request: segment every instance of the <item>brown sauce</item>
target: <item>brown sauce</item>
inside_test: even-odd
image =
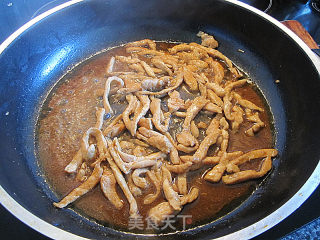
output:
[[[102,100],[96,97],[96,90],[103,87],[106,80],[104,75],[107,63],[112,55],[125,55],[124,48],[119,47],[100,54],[88,60],[63,77],[57,86],[52,90],[43,106],[38,123],[38,145],[40,164],[47,179],[54,192],[58,193],[59,199],[81,184],[73,175],[65,173],[64,169],[78,150],[81,137],[86,130],[95,124],[95,106],[102,106]],[[211,221],[231,211],[235,208],[254,191],[259,181],[249,181],[241,184],[227,185],[220,183],[214,184],[201,179],[205,169],[200,169],[188,174],[188,182],[199,189],[200,194],[195,202],[185,205],[180,215],[192,215],[192,221],[187,221],[187,228]],[[273,141],[271,115],[265,101],[257,88],[248,85],[236,90],[242,97],[265,109],[260,115],[261,119],[266,125],[259,133],[252,137],[245,136],[244,131],[251,125],[245,121],[237,133],[230,133],[228,152],[241,150],[245,152],[256,149],[273,147]],[[69,206],[85,216],[95,219],[100,223],[127,231],[129,215],[129,206],[119,187],[118,192],[124,203],[124,207],[118,211],[104,196],[98,186]],[[143,205],[143,199],[146,193],[155,191],[151,185],[145,194],[136,198],[140,213],[144,219],[150,209],[164,200],[163,195],[150,205]],[[249,168],[254,169],[259,167],[260,161],[253,161],[242,165],[243,169]],[[118,114],[123,109],[116,104],[111,104]],[[181,229],[182,221],[177,219],[176,228]],[[165,48],[172,45],[163,43],[160,47]],[[106,120],[104,127],[108,124]]]

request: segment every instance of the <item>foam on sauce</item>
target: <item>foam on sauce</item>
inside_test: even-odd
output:
[[[103,89],[106,80],[105,73],[106,66],[111,56],[116,55],[126,55],[123,47],[118,47],[93,57],[77,67],[60,80],[59,84],[53,89],[43,106],[38,123],[38,145],[40,164],[50,185],[59,197],[63,197],[73,189],[81,184],[74,176],[66,173],[64,169],[78,150],[81,137],[86,130],[95,124],[95,106],[102,106],[102,99],[95,96],[97,89]],[[179,214],[184,215],[191,215],[192,221],[187,222],[187,228],[211,221],[231,211],[238,206],[253,192],[259,182],[255,180],[233,185],[227,185],[220,183],[213,184],[206,181],[201,178],[206,169],[201,169],[188,173],[188,181],[191,185],[199,188],[199,198],[191,204],[187,204]],[[230,132],[229,152],[241,150],[245,152],[256,149],[273,147],[272,121],[269,109],[257,87],[248,85],[235,90],[243,97],[266,110],[260,114],[261,120],[267,125],[253,137],[246,136],[244,131],[249,128],[250,123],[244,122],[236,134]],[[95,219],[100,223],[119,229],[128,230],[129,206],[119,187],[118,190],[119,195],[124,201],[124,207],[118,211],[104,196],[99,185],[69,206],[85,216]],[[152,183],[145,194],[136,198],[140,213],[145,220],[148,210],[164,200],[163,195],[151,204],[143,205],[143,197],[154,191]],[[248,168],[253,169],[259,167],[260,161],[255,160],[241,166],[242,170]],[[126,107],[120,102],[111,104],[117,115]],[[178,218],[174,226],[178,229],[182,229],[182,220]],[[160,43],[160,48],[166,49],[173,44]],[[103,129],[109,124],[105,121]],[[200,119],[207,122],[211,119]]]

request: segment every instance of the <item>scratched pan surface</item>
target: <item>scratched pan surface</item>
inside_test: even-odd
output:
[[[0,199],[2,204],[22,221],[51,238],[70,239],[80,236],[87,238],[102,239],[106,237],[123,239],[136,237],[150,238],[155,236],[128,234],[101,226],[78,215],[69,209],[58,210],[52,206],[52,202],[58,200],[47,185],[38,166],[34,138],[35,126],[40,106],[51,87],[73,66],[101,50],[127,42],[145,38],[186,42],[197,41],[196,33],[201,30],[215,35],[220,44],[219,49],[241,68],[245,69],[260,88],[268,101],[274,116],[276,133],[276,147],[280,153],[274,161],[274,166],[270,174],[262,182],[260,186],[241,206],[218,220],[187,231],[157,236],[162,239],[180,238],[184,239],[225,237],[230,239],[239,238],[250,238],[272,227],[297,208],[309,196],[319,183],[320,130],[317,126],[320,121],[319,105],[320,95],[319,63],[310,50],[277,22],[263,14],[234,1],[152,0],[112,0],[108,1],[71,1],[50,14],[46,13],[25,27],[0,46],[0,162]],[[279,84],[274,83],[276,79],[280,80]]]

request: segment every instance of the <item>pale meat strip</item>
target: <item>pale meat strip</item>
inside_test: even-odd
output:
[[[141,89],[146,92],[148,91],[152,91],[152,92],[156,91],[165,90],[167,90],[162,88],[164,88],[171,82],[171,78],[166,76],[158,78],[148,78],[141,81]],[[143,93],[139,92],[137,92],[141,94]]]
[[[166,55],[164,54],[166,53],[155,50],[150,49],[141,47],[127,47],[126,50],[127,53],[135,53],[139,55],[146,55],[157,56]]]
[[[175,191],[173,189],[171,185],[168,180],[169,179],[164,179],[163,184],[163,190],[165,197],[168,201],[171,206],[172,206],[174,210],[180,211],[182,206],[181,205],[181,201],[180,201],[178,193]]]
[[[175,212],[175,211],[172,207],[169,202],[165,201],[165,202],[160,203],[150,209],[148,213],[148,218],[158,226],[162,224],[165,219],[169,216],[172,216]]]
[[[105,154],[105,150],[104,146],[106,145],[106,141],[102,133],[99,129],[92,127],[93,128],[89,128],[84,135],[81,140],[81,147],[82,155],[85,160],[90,159],[93,157],[89,150],[90,150],[90,146],[93,146],[92,144],[90,145],[89,144],[89,140],[90,136],[94,136],[97,142],[97,146],[99,153],[99,158],[101,159],[103,158]]]
[[[141,103],[139,108],[137,114],[135,114],[131,123],[131,127],[130,132],[132,136],[135,136],[136,134],[137,127],[138,123],[142,117],[144,117],[148,111],[150,107],[150,100],[148,96],[144,95],[137,95],[138,98],[140,102]]]
[[[134,129],[134,127],[130,118],[130,116],[135,110],[139,105],[140,104],[136,96],[134,96],[130,94],[131,95],[127,95],[126,98],[128,102],[128,106],[127,107],[122,114],[122,118],[124,123],[126,127],[130,132],[134,132],[133,127]]]
[[[169,74],[167,75],[171,75],[174,73],[171,70],[161,59],[157,58],[152,58],[154,59],[151,59],[152,64],[163,71],[167,73]]]
[[[79,186],[73,190],[59,202],[57,203],[53,203],[53,205],[59,208],[61,208],[65,207],[69,204],[73,202],[88,192],[92,189],[99,183],[103,170],[102,168],[99,162],[99,164],[96,164],[91,176],[87,177],[89,178]]]
[[[141,60],[141,64],[144,69],[144,70],[147,74],[148,76],[152,77],[156,77],[156,76],[153,70],[146,62],[142,61]]]
[[[186,67],[183,67],[183,77],[186,84],[187,84],[191,91],[197,91],[198,89],[198,83],[197,81],[190,70]]]
[[[132,179],[135,185],[143,189],[147,187],[148,186],[148,182],[145,177],[141,177],[140,175],[145,173],[149,171],[149,170],[145,168],[141,168],[139,169],[135,169],[132,173]]]
[[[110,59],[106,69],[107,74],[111,73],[113,70],[113,69],[115,62],[115,57],[112,56]]]
[[[208,97],[211,101],[213,103],[220,107],[223,107],[224,104],[222,100],[215,92],[210,89],[207,90],[207,95]]]
[[[96,119],[97,119],[96,123],[94,127],[100,130],[101,130],[103,124],[105,112],[105,109],[103,108],[96,108]]]
[[[188,194],[181,197],[180,198],[182,205],[184,205],[188,203],[190,203],[194,201],[198,198],[199,194],[199,189],[195,187],[192,187]]]
[[[167,88],[157,92],[147,91],[140,91],[137,93],[141,94],[156,95],[161,96],[169,92],[174,90],[180,86],[183,82],[183,74],[180,70],[180,73],[179,71],[174,79],[175,81],[172,87]]]
[[[68,173],[75,173],[81,164],[82,164],[83,158],[81,147],[74,156],[72,160],[70,162],[65,168],[64,170]],[[103,108],[97,108],[96,113],[96,121],[95,128],[101,130],[101,129],[103,122],[103,118],[105,113],[105,109]],[[94,148],[93,144],[91,147],[92,148]],[[86,135],[87,133],[83,134]],[[93,156],[88,156],[91,157]],[[90,146],[88,147],[90,148]]]
[[[214,37],[208,34],[201,31],[200,30],[197,34],[198,37],[201,37],[201,41],[202,39],[201,45],[206,46],[204,47],[216,48],[218,47],[218,43],[214,38]]]
[[[148,215],[148,216],[155,224],[160,225],[163,223],[167,216],[175,215],[180,211],[175,211],[172,207],[169,202],[165,201],[165,202],[160,203],[149,210]],[[181,204],[184,205],[188,203],[190,203],[197,199],[197,198],[199,194],[199,189],[196,188],[192,188],[190,192],[186,195],[180,197]]]
[[[178,142],[186,146],[191,146],[191,147],[195,145],[197,141],[191,134],[190,131],[191,126],[191,122],[200,111],[208,102],[208,100],[201,96],[197,97],[193,100],[191,105],[187,110],[186,116],[184,122],[182,126],[182,132],[176,135],[177,139]]]
[[[117,209],[121,209],[123,206],[123,202],[118,195],[116,189],[116,185],[117,183],[115,178],[111,170],[112,169],[104,168],[103,173],[100,180],[100,186],[102,191],[105,196]]]
[[[122,121],[122,114],[119,114],[119,115],[115,117],[109,125],[103,130],[103,134],[106,136],[110,131],[115,124],[117,124],[121,119]]]
[[[153,116],[152,119],[152,121],[156,129],[158,130],[162,133],[167,132],[169,127],[169,123],[170,117],[164,119],[164,115],[161,109],[161,100],[157,98],[153,97],[151,99],[150,110]],[[163,123],[164,121],[164,125]]]
[[[128,67],[132,70],[133,70],[139,74],[143,75],[145,74],[145,70],[142,65],[141,63],[142,62],[128,65]]]
[[[222,113],[222,108],[215,104],[211,102],[207,103],[203,108],[203,110],[213,113]]]
[[[180,151],[187,153],[191,153],[196,151],[198,149],[199,145],[198,140],[193,147],[189,147],[182,144],[178,144],[176,147],[177,150]]]
[[[144,160],[151,160],[155,161],[166,157],[166,154],[162,152],[155,152],[149,155],[145,156],[140,156],[140,157],[123,152],[117,138],[114,139],[115,147],[119,155],[121,156],[122,160],[128,163],[133,162],[140,162]]]
[[[257,149],[259,150],[254,150],[246,153],[235,159],[230,162],[230,164],[240,165],[244,163],[253,159],[262,158],[269,156],[274,157],[278,154],[278,151],[275,149]]]
[[[214,74],[214,75],[213,79],[215,83],[220,84],[224,78],[224,74],[225,75],[223,66],[217,61],[214,61],[211,57],[207,59],[206,59],[208,64],[209,64]]]
[[[247,100],[242,98],[238,93],[233,92],[233,96],[235,100],[236,100],[238,104],[245,108],[248,108],[252,110],[256,110],[262,112],[264,111],[263,108],[258,107],[258,106],[251,102]]]
[[[224,87],[226,93],[229,92],[230,92],[235,88],[241,87],[249,82],[249,80],[247,79],[240,79],[242,80],[238,80],[233,82],[228,83],[225,88]]]
[[[142,39],[144,40],[134,41],[136,42],[131,42],[126,44],[127,47],[142,47],[147,45],[150,49],[155,50],[156,50],[156,44],[153,40],[147,39]]]
[[[147,176],[148,176],[155,187],[156,188],[156,192],[155,193],[151,193],[147,195],[144,199],[144,204],[150,204],[156,200],[159,197],[161,189],[161,183],[154,172],[155,171],[151,171],[153,170],[147,172]]]
[[[231,117],[233,120],[231,124],[232,128],[232,130],[237,131],[240,127],[240,126],[243,122],[244,121],[243,117],[244,113],[243,109],[239,106],[235,105],[236,106],[233,106],[231,114],[232,117]]]
[[[138,126],[140,127],[144,127],[150,130],[154,129],[153,128],[152,119],[150,118],[141,118],[138,122]]]
[[[205,164],[212,165],[218,164],[220,161],[221,156],[210,156],[206,157],[202,162]],[[234,152],[225,153],[227,154],[226,157],[228,161],[230,161],[244,154],[243,153],[242,151],[236,151]]]
[[[183,173],[187,172],[192,165],[192,162],[189,161],[184,163],[172,165],[170,164],[166,164],[166,168],[171,172],[179,174],[183,174]]]
[[[82,163],[83,160],[82,153],[81,149],[77,151],[77,152],[72,159],[70,163],[66,166],[64,170],[68,173],[75,173],[79,167]]]
[[[168,102],[168,107],[170,112],[175,112],[179,110],[180,108],[184,108],[185,106],[184,100],[182,98],[181,100],[180,93],[178,91],[174,90],[174,91],[168,93],[169,97]]]
[[[111,107],[108,99],[111,85],[112,82],[114,81],[118,82],[121,86],[122,88],[124,85],[124,81],[120,78],[116,76],[112,76],[107,79],[105,85],[105,89],[103,97],[103,103],[105,110],[106,113],[113,113],[113,111]]]
[[[206,156],[209,148],[210,146],[216,143],[217,139],[221,132],[219,129],[214,129],[216,130],[212,132],[204,138],[204,140],[200,143],[199,147],[193,156],[193,162],[197,163],[198,162],[202,161]]]
[[[234,72],[235,71],[231,60],[224,55],[222,53],[215,49],[211,48],[205,47],[196,43],[190,43],[189,46],[191,46],[195,48],[198,48],[205,51],[211,56],[215,58],[218,58],[222,60],[226,63],[230,70],[230,71]]]
[[[115,59],[123,63],[130,64],[132,64],[139,63],[141,60],[137,58],[134,58],[130,56],[126,57],[128,56],[115,56]]]
[[[207,89],[205,85],[206,84],[204,84],[199,81],[198,82],[198,83],[200,95],[206,98],[207,98]]]
[[[199,130],[194,121],[192,121],[190,126],[190,130],[192,134],[195,138],[198,138],[200,133],[199,134]]]
[[[262,122],[259,116],[259,114],[258,112],[252,113],[252,111],[248,109],[246,109],[246,116],[248,121],[253,122],[254,122],[254,125],[245,131],[245,134],[249,136],[254,136],[254,134],[258,132],[261,128],[265,127],[265,126],[264,122]]]
[[[227,164],[226,153],[224,153],[221,158],[219,164],[218,164],[215,166],[204,175],[204,178],[206,181],[213,182],[215,183],[220,181],[222,177],[222,176],[227,168]]]
[[[105,137],[112,138],[119,136],[120,134],[124,132],[126,128],[125,125],[122,120],[120,121],[118,121],[120,122],[116,124],[111,127],[106,128],[104,131],[104,133]]]
[[[119,185],[127,199],[129,203],[129,209],[130,217],[135,217],[139,216],[137,203],[130,190],[127,184],[125,179],[121,173],[121,172],[114,161],[109,154],[108,156],[107,154],[107,160],[114,175]]]
[[[131,192],[135,197],[143,195],[142,194],[142,192],[140,188],[135,185],[132,179],[132,173],[130,173],[126,175],[127,181],[128,186]]]
[[[138,139],[139,137],[146,141],[152,146],[153,146],[157,148],[161,151],[165,153],[170,154],[170,159],[173,164],[177,164],[180,163],[180,158],[179,158],[177,150],[171,142],[166,136],[159,133],[155,131],[146,129],[146,128],[140,127],[138,132],[141,134],[137,134]]]
[[[226,94],[226,90],[218,84],[214,82],[210,82],[206,84],[206,86],[207,88],[212,90],[218,97],[224,97]]]
[[[269,155],[264,160],[260,170],[259,171],[249,170],[242,171],[229,175],[224,176],[222,177],[222,181],[226,184],[233,184],[242,182],[247,180],[261,177],[271,170],[272,166],[272,164],[271,155]]]
[[[186,173],[180,173],[182,174],[178,174],[177,179],[177,184],[178,190],[180,194],[185,195],[187,194],[187,177]]]

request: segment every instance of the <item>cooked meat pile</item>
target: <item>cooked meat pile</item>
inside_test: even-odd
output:
[[[199,189],[188,182],[188,173],[207,165],[208,169],[203,176],[203,181],[217,183],[221,181],[226,184],[234,184],[264,176],[272,167],[272,157],[277,155],[277,149],[259,149],[244,153],[243,151],[228,152],[229,134],[238,130],[244,120],[251,122],[251,126],[245,131],[246,135],[254,137],[265,125],[258,115],[263,109],[243,98],[234,90],[251,83],[233,64],[227,57],[217,50],[218,42],[211,36],[200,31],[198,35],[203,43],[177,44],[165,51],[157,50],[157,42],[147,39],[126,44],[127,56],[113,56],[106,67],[107,78],[104,89],[97,91],[99,96],[103,98],[103,108],[96,107],[96,124],[85,132],[80,142],[79,149],[65,169],[66,173],[73,174],[83,183],[73,190],[59,202],[54,204],[57,208],[62,208],[73,202],[99,184],[104,195],[117,209],[122,209],[124,199],[120,198],[116,190],[118,184],[129,204],[130,217],[139,217],[139,207],[135,198],[143,194],[148,185],[153,185],[156,192],[145,195],[143,204],[152,204],[162,193],[167,200],[150,209],[148,215],[155,223],[160,224],[166,216],[179,213],[185,204],[193,202],[199,196]],[[110,98],[114,99],[125,98],[127,103],[125,110],[119,114],[115,114],[109,102]],[[253,159],[262,158],[260,170],[240,170],[239,166]],[[198,115],[207,115],[210,119],[209,123],[194,120]],[[106,128],[102,129],[106,116],[111,117],[112,121]],[[131,137],[125,140],[120,137],[127,131]],[[189,98],[182,97],[181,90],[188,93]]]

